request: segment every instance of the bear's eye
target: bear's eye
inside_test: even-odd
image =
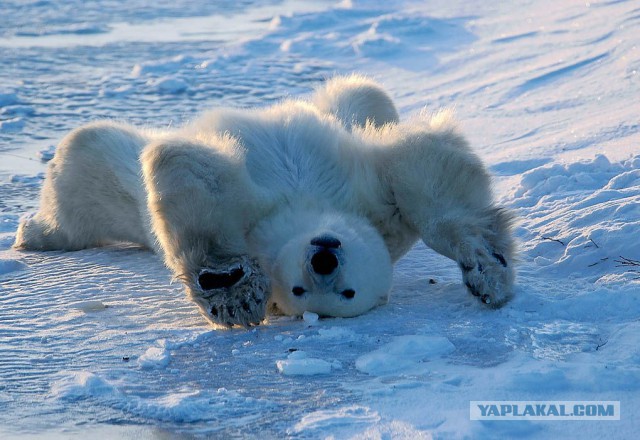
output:
[[[345,289],[347,290],[343,290],[340,294],[346,298],[348,299],[352,299],[355,295],[356,292],[352,289]]]
[[[295,296],[301,296],[307,291],[302,287],[298,286],[294,286],[296,287],[293,287],[292,292]]]

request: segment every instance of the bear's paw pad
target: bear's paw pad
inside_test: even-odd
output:
[[[205,317],[214,323],[229,327],[236,325],[247,327],[258,324],[265,318],[267,304],[270,293],[270,288],[268,279],[255,260],[244,257],[240,257],[225,261],[217,260],[215,264],[209,264],[204,268],[200,270],[189,290],[193,299],[199,306]]]

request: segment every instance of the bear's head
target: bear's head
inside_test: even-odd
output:
[[[386,246],[380,234],[366,219],[348,214],[307,211],[303,214],[278,216],[269,222],[272,228],[268,233],[273,247],[262,264],[271,280],[272,293],[271,302],[273,307],[286,315],[300,315],[306,311],[314,312],[322,316],[349,317],[360,315],[376,306],[387,302],[392,280],[392,263]]]

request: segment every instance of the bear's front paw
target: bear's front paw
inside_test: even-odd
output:
[[[225,261],[217,261],[200,270],[189,287],[189,292],[193,300],[197,303],[205,317],[214,323],[226,326],[240,325],[246,327],[257,325],[264,319],[270,292],[268,279],[263,273],[255,260],[244,257],[238,257]]]
[[[512,266],[507,260],[504,255],[498,252],[487,249],[483,249],[477,251],[472,257],[464,259],[459,265],[462,271],[463,279],[465,285],[472,294],[477,297],[483,303],[493,308],[498,308],[504,305],[513,295],[513,290],[514,272]]]

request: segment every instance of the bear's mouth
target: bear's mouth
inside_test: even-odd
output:
[[[198,280],[199,287],[203,290],[212,290],[224,288],[229,288],[238,283],[244,276],[245,272],[242,266],[240,266],[229,271],[221,272],[213,272],[206,270],[200,273]]]

